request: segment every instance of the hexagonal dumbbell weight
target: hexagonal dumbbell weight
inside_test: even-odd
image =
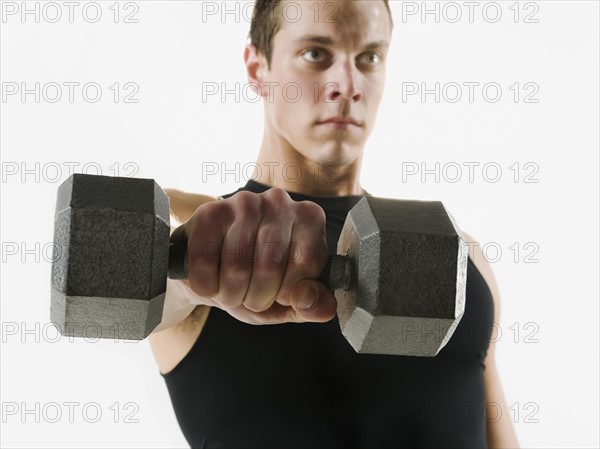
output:
[[[439,201],[411,201],[370,197],[363,197],[348,214],[338,242],[337,253],[344,255],[352,275],[349,288],[334,291],[338,302],[338,315],[343,334],[357,352],[367,353],[425,356],[435,356],[449,340],[464,313],[468,248],[453,218]]]
[[[441,202],[408,201],[364,196],[349,213],[339,239],[337,255],[331,255],[319,279],[335,291],[338,302],[338,314],[342,333],[358,353],[433,356],[446,344],[464,313],[466,284],[467,246],[458,227]],[[55,248],[61,254],[53,259],[51,319],[64,335],[82,336],[91,333],[102,338],[144,339],[161,320],[167,276],[174,279],[187,279],[187,247],[169,243],[169,216],[168,197],[153,180],[107,177],[75,174],[59,188],[55,221]]]
[[[51,281],[51,319],[63,336],[113,338],[140,340],[146,337],[161,321],[166,289],[169,249],[169,201],[165,193],[153,180],[74,174],[58,188],[55,218],[53,259]]]

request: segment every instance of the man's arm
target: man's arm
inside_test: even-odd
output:
[[[510,412],[505,399],[496,365],[495,352],[497,342],[496,327],[494,325],[490,343],[484,363],[485,367],[484,375],[486,392],[486,402],[496,404],[488,410],[501,410],[500,419],[491,416],[487,423],[487,439],[489,448],[493,449],[500,448],[515,448],[519,447]],[[474,264],[486,282],[492,294],[494,306],[494,323],[499,326],[500,320],[500,293],[490,265],[484,258],[480,245],[470,244],[470,255]],[[478,243],[473,237],[463,232],[467,242]]]
[[[188,299],[196,295],[184,284],[184,282],[167,279],[167,288],[162,320],[160,324],[153,330],[152,334],[160,332],[166,329],[177,325],[190,315],[190,314],[197,306]],[[170,201],[170,220],[171,232],[189,219],[200,205],[212,201],[217,201],[218,198],[206,195],[191,194],[172,189],[164,189]]]
[[[167,287],[162,319],[159,324],[148,337],[155,359],[162,373],[166,373],[176,366],[189,350],[198,336],[206,320],[210,307],[194,305],[190,300],[194,295],[185,281],[167,279]],[[190,194],[173,189],[164,189],[170,201],[170,218],[171,232],[189,219],[200,205],[212,201],[217,201],[218,198],[206,195]]]

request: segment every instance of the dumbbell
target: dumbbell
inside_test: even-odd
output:
[[[330,256],[319,279],[333,291],[338,301],[337,312],[342,333],[357,353],[423,356],[435,356],[449,340],[464,313],[468,249],[462,234],[451,215],[439,201],[402,200],[364,196],[348,214],[338,242],[337,253]],[[170,243],[169,199],[154,180],[74,174],[58,188],[54,228],[54,248],[51,279],[51,320],[63,336],[142,340],[161,322],[168,278],[187,279],[187,247]]]

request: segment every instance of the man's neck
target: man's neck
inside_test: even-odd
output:
[[[365,191],[360,184],[360,170],[362,163],[362,155],[352,161],[345,163],[341,163],[337,161],[315,161],[308,158],[279,138],[266,138],[271,133],[266,133],[263,139],[255,167],[251,179],[267,186],[280,188],[292,192],[313,196],[326,196],[331,197],[364,195]]]
[[[316,162],[282,161],[262,161],[258,158],[251,179],[262,184],[272,187],[277,187],[292,192],[313,196],[343,196],[364,195],[365,191],[361,187],[358,176],[352,170],[342,173],[343,169],[333,164],[320,164]]]

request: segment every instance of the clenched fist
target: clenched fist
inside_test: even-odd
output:
[[[284,189],[272,188],[260,194],[242,191],[224,200],[202,204],[187,222],[172,233],[171,242],[187,243],[188,259],[188,280],[175,282],[186,282],[194,297],[189,299],[195,304],[219,307],[241,321],[251,324],[273,324],[289,322],[327,322],[335,316],[338,303],[329,288],[317,280],[328,259],[328,249],[325,234],[325,212],[316,204],[309,201],[295,202]]]

